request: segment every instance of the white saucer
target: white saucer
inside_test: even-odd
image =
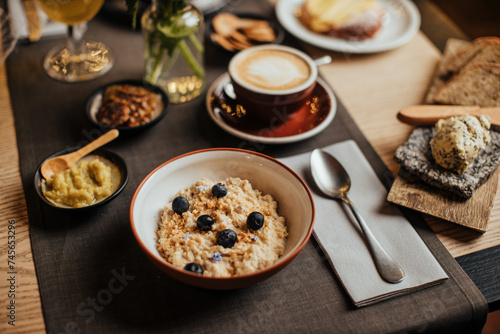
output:
[[[227,132],[239,138],[258,143],[277,144],[282,144],[300,141],[316,135],[325,129],[332,121],[336,113],[337,106],[336,99],[332,90],[326,82],[318,77],[316,87],[313,93],[313,99],[315,99],[315,112],[307,105],[296,113],[292,115],[284,122],[276,125],[262,124],[261,122],[250,119],[239,118],[224,111],[221,105],[235,109],[236,102],[226,96],[223,92],[224,85],[231,81],[227,72],[217,78],[209,88],[206,97],[206,103],[208,114],[217,125]]]
[[[382,52],[402,46],[411,40],[418,31],[420,27],[421,18],[418,10],[414,3],[408,0],[377,0],[383,8],[384,12],[382,27],[375,37],[361,41],[351,41],[323,35],[315,33],[306,28],[295,15],[297,8],[306,0],[279,0],[276,6],[276,15],[281,24],[292,34],[303,41],[318,47],[329,50],[355,54]]]

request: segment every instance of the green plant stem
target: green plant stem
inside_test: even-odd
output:
[[[205,74],[204,68],[198,61],[193,52],[204,53],[204,46],[197,38],[196,34],[192,29],[178,24],[181,10],[188,2],[183,0],[175,0],[164,2],[155,2],[157,9],[156,15],[152,16],[152,25],[156,29],[147,38],[147,51],[146,60],[149,69],[146,75],[146,80],[154,85],[163,71],[169,71],[175,61],[178,57],[180,53],[193,74],[200,78],[204,78]],[[183,31],[183,30],[191,29],[191,32]],[[193,49],[188,46],[188,40]],[[178,6],[183,5],[183,7]]]
[[[151,56],[151,53],[147,52],[149,53],[147,57],[149,63],[150,58],[154,58],[154,63],[153,70],[148,73],[146,80],[148,83],[152,84],[156,84],[156,82],[161,73],[163,67],[164,57],[167,49],[161,48],[160,52],[154,57]],[[151,45],[150,44],[149,49],[151,49]]]
[[[188,36],[190,41],[195,49],[199,52],[202,53],[204,52],[204,47],[197,38],[194,33],[193,33]]]
[[[178,44],[178,48],[186,61],[188,65],[196,76],[200,78],[204,78],[205,73],[204,70],[196,60],[194,56],[191,52],[185,41],[186,40],[181,40]]]

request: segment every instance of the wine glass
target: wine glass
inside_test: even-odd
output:
[[[67,26],[67,44],[60,45],[49,51],[44,59],[43,66],[49,76],[60,81],[73,82],[89,80],[101,76],[111,69],[114,61],[113,55],[111,51],[107,46],[100,42],[82,40],[87,26],[87,21],[91,20],[98,12],[104,3],[104,0],[37,0],[42,10],[46,13],[48,17],[54,21],[65,23]]]

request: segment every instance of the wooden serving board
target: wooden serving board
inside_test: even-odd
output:
[[[496,192],[500,170],[498,170],[481,186],[477,189],[472,197],[466,201],[459,200],[452,194],[442,191],[436,189],[421,183],[409,183],[404,178],[397,176],[388,195],[387,200],[393,203],[419,211],[472,229],[481,233],[485,232],[489,221],[492,207]]]
[[[405,179],[398,175],[395,180],[388,195],[387,200],[393,203],[419,211],[472,229],[481,233],[485,232],[488,224],[497,188],[499,175],[500,171],[498,169],[482,186],[477,189],[472,197],[466,201],[460,200],[453,195],[435,188],[419,183],[410,183]],[[447,43],[444,54],[437,66],[425,99],[425,103],[432,103],[432,95],[444,83],[440,76],[442,72],[443,63],[452,56],[463,46],[468,42],[462,40],[450,39]]]

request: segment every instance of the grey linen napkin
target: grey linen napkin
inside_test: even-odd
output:
[[[333,268],[340,281],[357,307],[365,306],[422,289],[440,283],[448,277],[424,243],[399,209],[386,201],[387,191],[354,141],[349,140],[323,148],[327,152],[333,155],[344,167],[351,177],[352,185],[349,196],[382,246],[402,267],[406,274],[404,281],[396,284],[387,283],[379,275],[366,245],[358,224],[347,207],[339,201],[329,199],[321,195],[312,181],[309,168],[310,153],[279,159],[299,174],[308,184],[314,198],[316,213],[314,236]]]

